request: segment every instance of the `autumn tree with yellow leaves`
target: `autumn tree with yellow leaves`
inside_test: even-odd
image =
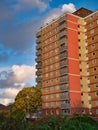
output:
[[[35,87],[26,87],[28,88],[24,88],[20,91],[19,92],[16,97],[15,100],[15,102],[13,106],[12,111],[23,111],[26,115],[26,112],[32,113],[37,112],[38,109],[41,108],[42,103],[41,94],[41,90],[39,88]]]

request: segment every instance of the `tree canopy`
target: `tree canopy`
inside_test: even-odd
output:
[[[27,112],[32,113],[37,112],[38,108],[40,108],[42,103],[41,96],[41,90],[39,88],[35,87],[26,87],[28,88],[24,88],[20,91],[19,92],[16,97],[15,100],[15,102],[13,106],[12,111],[23,111],[25,114]]]

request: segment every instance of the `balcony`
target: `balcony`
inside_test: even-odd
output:
[[[64,18],[66,18],[65,15],[64,16],[59,18],[58,22],[60,23],[65,22],[66,19]]]
[[[37,37],[36,43],[40,43],[41,41],[41,37],[39,37],[38,39]]]
[[[61,99],[64,100],[69,100],[69,95],[67,94],[63,94],[65,95],[61,95]]]
[[[42,54],[42,51],[40,50],[39,49],[36,53],[37,56]]]
[[[67,39],[66,38],[62,38],[60,41],[60,45],[61,45],[67,42]]]
[[[42,63],[38,63],[36,66],[37,69],[40,69],[42,65]]]
[[[41,49],[42,45],[41,44],[37,44],[36,49],[38,49],[36,50]]]
[[[60,79],[60,83],[63,84],[64,83],[68,83],[68,77],[61,77]]]
[[[60,56],[60,60],[67,59],[67,54],[66,53],[62,53]]]
[[[61,114],[64,116],[70,115],[70,108],[66,108],[65,110],[64,108],[64,112]]]
[[[68,91],[68,85],[65,85],[61,87],[61,92]]]
[[[63,109],[70,108],[70,104],[68,103],[64,103],[62,104],[61,105],[61,109]]]
[[[61,46],[60,48],[60,52],[67,51],[67,46],[63,45],[65,46]]]
[[[37,38],[41,36],[41,31],[40,31],[36,33],[36,36]]]
[[[39,55],[36,59],[36,62],[41,62],[42,61],[42,57],[40,56]]]
[[[59,34],[59,36],[60,38],[66,36],[66,31],[64,30],[63,32],[62,30]]]
[[[68,74],[68,69],[66,68],[60,70],[60,75],[64,75]]]
[[[60,25],[59,28],[60,31],[65,29],[66,28],[66,24],[64,23]]]
[[[42,78],[41,77],[37,77],[36,80],[36,82],[41,82],[42,80]]]
[[[67,60],[65,61],[66,60],[62,61],[61,60],[60,65],[61,69],[63,67],[67,67],[68,65],[68,61]]]
[[[41,88],[42,87],[42,83],[38,82],[40,83],[37,83],[36,87]]]
[[[42,70],[41,69],[36,71],[36,75],[41,75],[42,74]]]

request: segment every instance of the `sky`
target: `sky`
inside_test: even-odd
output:
[[[36,75],[35,74],[36,70],[35,67],[36,63],[35,61],[36,55],[35,57],[36,49],[36,32],[39,28],[58,16],[63,13],[67,12],[71,12],[71,13],[78,9],[82,7],[88,8],[90,10],[94,11],[98,10],[98,0],[1,0],[0,3],[0,103],[7,105],[8,104],[12,102],[14,102],[15,97],[20,90],[24,87],[28,87],[35,86],[36,84],[35,79]]]

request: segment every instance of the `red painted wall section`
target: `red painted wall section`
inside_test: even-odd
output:
[[[68,32],[67,30],[68,38],[68,65],[69,81],[69,88],[70,102],[71,108],[74,108],[81,107],[81,98],[80,83],[80,76],[79,61],[79,56],[78,41],[78,27],[77,20],[78,22],[77,18],[69,14],[67,14],[67,26]]]

